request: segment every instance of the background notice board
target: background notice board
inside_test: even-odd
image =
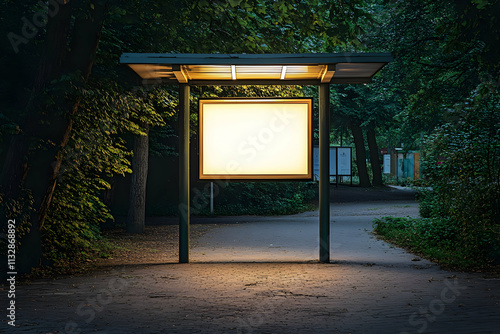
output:
[[[329,174],[331,177],[344,176],[351,176],[352,170],[352,147],[330,147],[330,170]],[[319,179],[319,147],[315,146],[313,150],[313,161],[314,179],[317,180]]]

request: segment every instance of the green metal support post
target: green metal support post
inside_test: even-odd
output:
[[[320,262],[326,263],[330,263],[330,194],[329,165],[330,160],[329,156],[330,150],[330,122],[329,95],[330,84],[320,84],[319,89],[319,252]]]
[[[190,218],[190,206],[189,157],[190,152],[189,148],[190,134],[190,107],[189,103],[190,91],[190,87],[186,84],[180,84],[179,87],[179,263],[189,263],[189,240]]]

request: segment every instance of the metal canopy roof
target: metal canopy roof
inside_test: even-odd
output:
[[[146,80],[159,80],[164,83],[171,84],[214,85],[269,84],[290,85],[294,84],[305,85],[309,84],[314,85],[324,83],[340,84],[369,83],[374,75],[384,66],[393,60],[391,53],[322,53],[300,54],[193,54],[123,53],[119,61],[129,66],[142,78]]]

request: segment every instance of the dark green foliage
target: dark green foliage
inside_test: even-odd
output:
[[[421,251],[427,247],[445,246],[449,246],[457,243],[459,239],[460,229],[451,219],[435,219],[435,220],[423,218],[419,219],[386,217],[374,220],[375,231],[379,234],[384,236],[389,239],[397,239],[399,242],[408,243],[403,246],[411,246]]]
[[[390,10],[379,15],[386,26],[369,41],[391,47],[396,60],[382,72],[379,90],[389,104],[393,103],[395,122],[385,141],[394,146],[404,142],[404,150],[421,149],[421,176],[425,179],[418,185],[426,189],[419,192],[420,212],[424,220],[408,221],[409,225],[402,229],[395,223],[393,230],[401,232],[398,243],[448,263],[455,263],[463,268],[472,267],[475,260],[481,265],[498,258],[500,240],[500,101],[498,57],[492,56],[499,53],[498,33],[498,1],[404,1],[378,2]],[[450,225],[453,230],[453,238],[444,240],[439,238]],[[438,233],[437,240],[431,239],[432,233]],[[386,234],[393,228],[387,225]],[[388,15],[389,11],[398,15]]]
[[[214,214],[219,215],[270,215],[293,214],[308,210],[313,209],[311,202],[317,194],[317,184],[313,182],[243,182],[241,183],[227,183],[225,187],[219,190],[219,195],[215,198],[214,205]],[[206,207],[203,211],[207,212]]]
[[[436,192],[432,190],[428,189],[421,189],[417,194],[417,199],[419,203],[419,210],[420,216],[424,218],[437,217],[441,217],[444,213],[442,207],[438,205],[438,200]]]
[[[500,96],[499,87],[491,83],[484,83],[479,86],[466,103],[448,110],[446,115],[448,122],[437,128],[433,134],[427,138],[424,152],[423,171],[434,191],[423,195],[424,202],[422,215],[432,217],[449,217],[461,228],[460,235],[464,247],[473,252],[490,247],[497,247],[500,243]]]
[[[498,260],[500,253],[500,248],[498,243],[494,243],[490,236],[484,234],[476,237],[478,245],[472,246],[463,238],[463,229],[457,222],[450,218],[422,218],[418,219],[406,218],[382,217],[384,218],[374,220],[374,232],[386,240],[436,262],[445,267],[461,270],[481,270],[488,269],[493,262]]]
[[[424,148],[423,173],[427,179],[427,185],[432,188],[419,192],[420,214],[424,219],[390,218],[375,221],[375,231],[386,239],[437,261],[441,264],[462,269],[480,269],[500,259],[500,98],[499,87],[494,84],[486,82],[478,86],[466,103],[447,110],[446,115],[447,123],[440,126],[426,139]]]
[[[147,92],[139,89],[133,93],[121,93],[114,84],[93,83],[85,89],[74,92],[82,98],[79,111],[74,117],[74,127],[70,141],[66,147],[64,160],[47,221],[42,228],[44,240],[44,257],[58,266],[90,257],[97,249],[96,241],[100,239],[100,230],[99,225],[114,218],[103,202],[101,195],[103,191],[110,188],[109,179],[114,175],[124,175],[131,172],[129,159],[132,154],[120,134],[128,133],[141,134],[143,125],[164,125],[162,115],[167,118],[170,114],[168,105],[161,107],[165,92],[160,90]]]

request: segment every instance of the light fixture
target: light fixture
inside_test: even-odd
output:
[[[187,83],[188,81],[188,76],[183,67],[184,66],[177,65],[173,65],[172,68],[172,70],[175,76],[179,83]]]
[[[232,80],[236,80],[236,70],[235,65],[231,65],[231,72]]]
[[[336,68],[335,65],[327,64],[329,65],[325,65],[325,68],[323,73],[321,77],[321,81],[322,83],[326,83],[330,82],[332,78],[335,73]]]
[[[287,66],[282,66],[281,76],[280,79],[283,80],[285,79],[286,72],[287,68]]]

